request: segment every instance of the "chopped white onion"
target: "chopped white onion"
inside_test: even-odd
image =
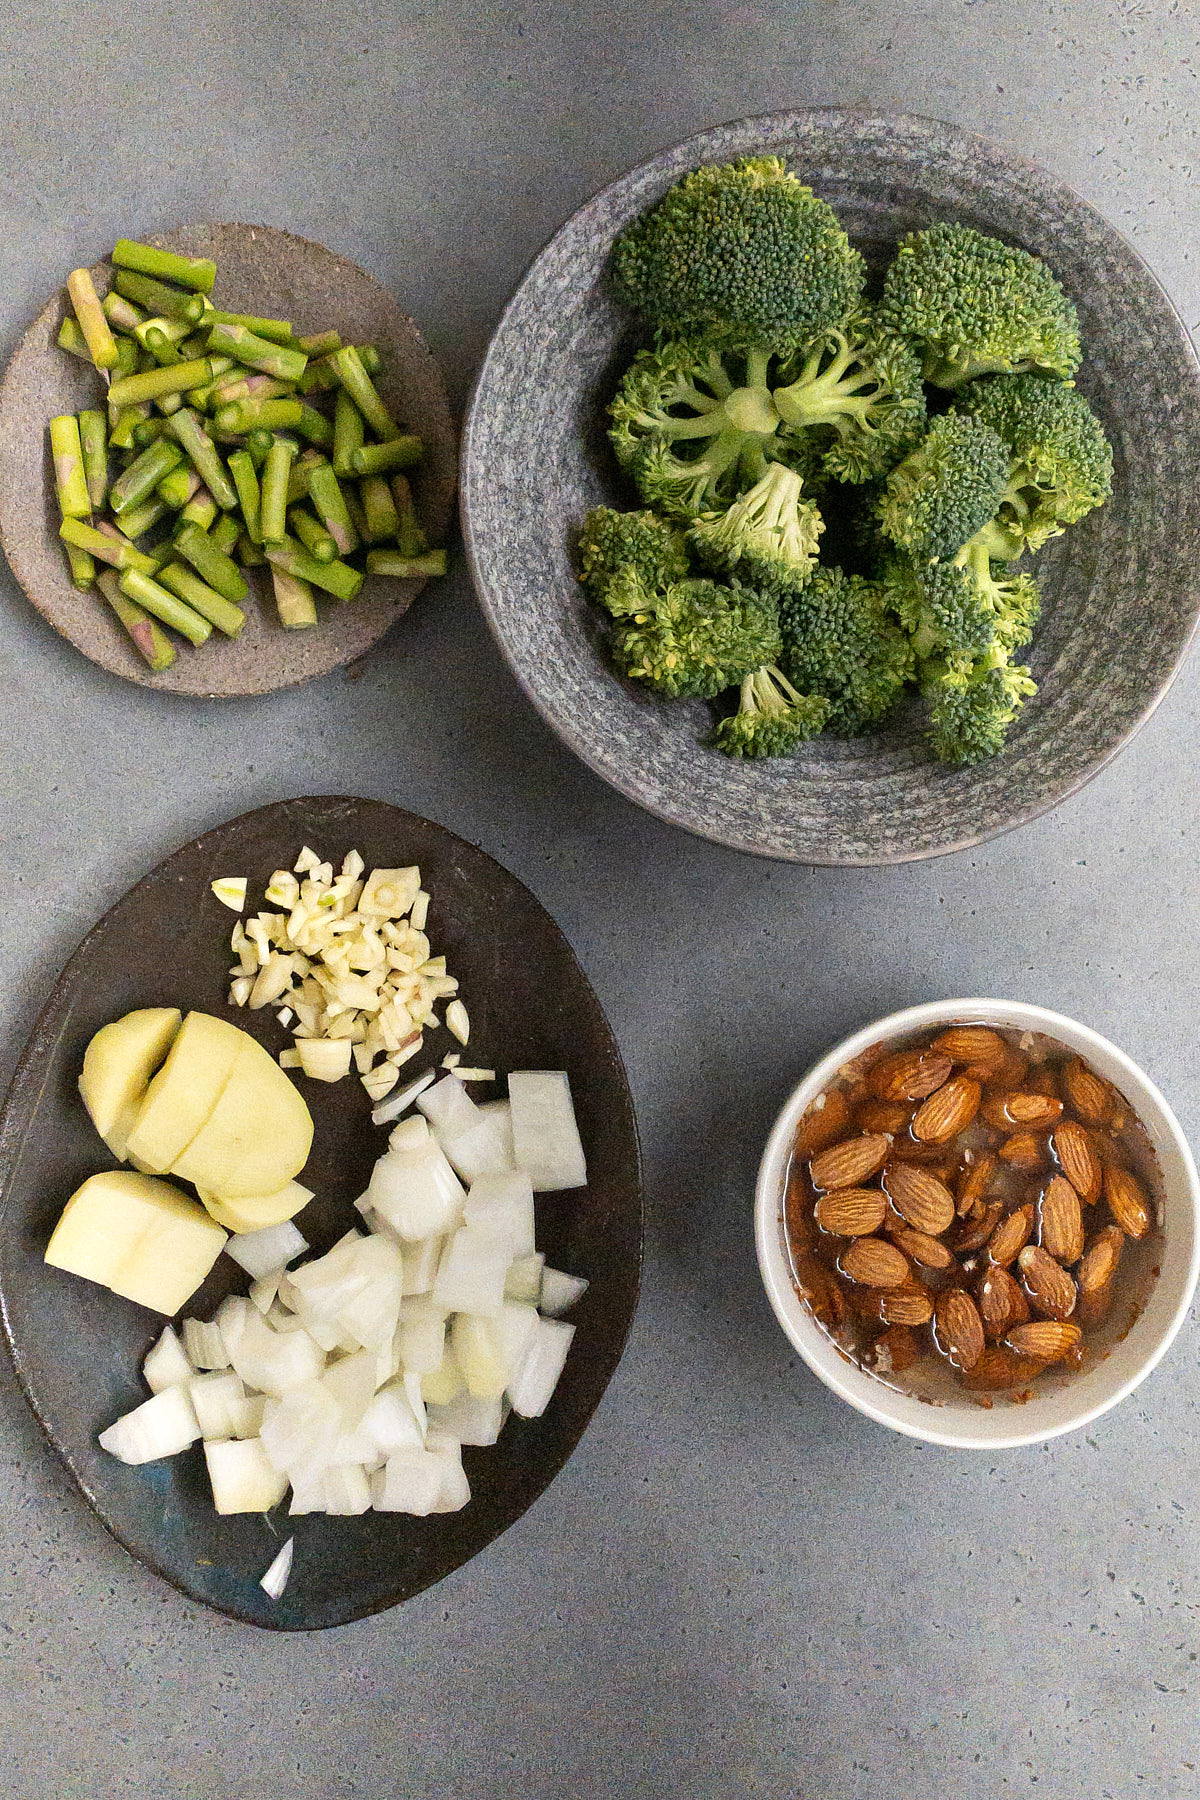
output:
[[[425,1116],[436,1136],[442,1141],[459,1136],[478,1124],[478,1108],[454,1073],[449,1073],[417,1099],[418,1110]]]
[[[506,1275],[504,1295],[506,1300],[522,1301],[537,1305],[541,1297],[542,1275],[545,1259],[541,1253],[534,1254],[514,1259]]]
[[[372,1504],[371,1485],[363,1469],[359,1464],[327,1469],[322,1482],[324,1510],[327,1514],[339,1516],[359,1515],[369,1510]]]
[[[308,1244],[292,1220],[247,1233],[233,1235],[226,1241],[225,1250],[253,1279],[260,1279],[291,1263],[308,1249]]]
[[[513,1071],[508,1080],[516,1163],[529,1173],[535,1192],[569,1189],[586,1185],[586,1165],[570,1092],[568,1076],[564,1071]]]
[[[383,1470],[373,1478],[371,1486],[373,1504],[376,1510],[405,1512],[417,1516],[426,1516],[437,1508],[445,1476],[445,1464],[438,1455],[423,1449],[397,1451],[388,1460]]]
[[[226,1362],[231,1362],[233,1353],[239,1342],[252,1308],[251,1302],[244,1296],[229,1296],[220,1306],[213,1322],[219,1326],[226,1356]]]
[[[556,1319],[539,1318],[534,1336],[516,1375],[509,1385],[508,1392],[514,1411],[526,1418],[539,1417],[545,1411],[563,1368],[575,1330],[574,1326]]]
[[[226,1346],[221,1326],[216,1321],[204,1322],[190,1318],[183,1322],[183,1341],[188,1359],[195,1370],[210,1371],[228,1368],[231,1359]]]
[[[140,1464],[176,1455],[196,1441],[202,1435],[188,1394],[183,1386],[173,1385],[164,1389],[122,1417],[98,1436],[98,1442],[103,1449],[127,1464]]]
[[[437,1458],[441,1465],[441,1482],[437,1500],[432,1509],[435,1514],[460,1510],[469,1502],[471,1494],[469,1482],[462,1465],[461,1444],[455,1440],[430,1431],[427,1452]]]
[[[320,1474],[332,1461],[341,1431],[341,1413],[336,1399],[320,1381],[314,1380],[291,1390],[282,1397],[268,1398],[265,1404],[260,1436],[265,1451],[275,1469],[293,1478],[302,1469]]]
[[[415,1419],[422,1442],[424,1443],[427,1430],[427,1411],[422,1392],[422,1378],[417,1372],[407,1371],[402,1375],[402,1385]]]
[[[365,1413],[360,1428],[362,1433],[370,1439],[376,1454],[385,1458],[401,1448],[421,1448],[422,1434],[402,1384],[393,1383],[383,1388],[374,1396]]]
[[[274,1304],[277,1298],[279,1289],[285,1270],[280,1268],[252,1283],[249,1296],[252,1303],[260,1314],[269,1318]]]
[[[504,1421],[504,1410],[500,1396],[484,1399],[463,1393],[445,1405],[429,1407],[429,1432],[454,1439],[463,1445],[485,1447],[496,1444]]]
[[[267,1511],[282,1499],[287,1487],[287,1478],[274,1470],[259,1439],[205,1442],[204,1448],[215,1508],[220,1515]]]
[[[385,1125],[397,1120],[426,1088],[432,1085],[436,1078],[436,1071],[431,1070],[410,1083],[399,1092],[391,1094],[388,1099],[374,1109],[371,1116],[374,1125]]]
[[[547,1317],[557,1317],[571,1308],[582,1296],[589,1284],[585,1279],[567,1274],[546,1266],[542,1273],[542,1286],[540,1300],[540,1310]]]
[[[377,1356],[373,1353],[363,1350],[347,1356],[328,1366],[322,1378],[322,1385],[339,1407],[341,1432],[350,1434],[357,1429],[376,1391]]]
[[[506,1246],[510,1261],[535,1254],[535,1213],[532,1182],[523,1170],[505,1174],[483,1174],[472,1182],[463,1210],[464,1224]],[[465,1306],[462,1310],[480,1310]]]
[[[156,1394],[174,1386],[186,1386],[195,1372],[173,1327],[168,1324],[143,1362],[143,1376],[152,1393]]]
[[[421,1387],[422,1397],[427,1406],[438,1404],[447,1404],[465,1390],[462,1373],[451,1342],[447,1337],[442,1361],[437,1370],[422,1376]]]
[[[242,1380],[231,1370],[196,1375],[189,1385],[188,1393],[203,1437],[207,1440],[252,1435],[240,1428],[244,1425],[243,1403],[246,1397]]]
[[[281,1597],[286,1587],[292,1568],[295,1538],[290,1536],[286,1541],[260,1581],[260,1585],[270,1598],[277,1600]]]
[[[231,1358],[234,1368],[248,1387],[279,1397],[290,1389],[316,1379],[324,1370],[325,1353],[305,1329],[276,1333],[257,1312],[251,1308]]]
[[[405,1246],[404,1267],[404,1294],[406,1298],[425,1294],[432,1290],[447,1240],[442,1235],[434,1235]]]
[[[447,1308],[440,1304],[435,1294],[407,1300],[403,1303],[396,1335],[396,1348],[400,1364],[405,1370],[423,1375],[438,1370],[443,1360],[445,1347]]]
[[[447,1232],[457,1224],[466,1194],[436,1140],[429,1139],[417,1149],[392,1148],[376,1163],[368,1191],[373,1208],[392,1225],[404,1240],[412,1241]]]
[[[512,1251],[508,1238],[493,1236],[475,1226],[465,1225],[450,1238],[436,1277],[432,1294],[433,1304],[444,1313],[471,1313],[483,1316],[493,1316],[499,1313],[504,1303],[504,1286]]]

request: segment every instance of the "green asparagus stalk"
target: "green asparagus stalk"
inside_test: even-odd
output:
[[[114,384],[137,373],[142,365],[139,347],[134,339],[128,336],[123,335],[117,338],[117,361],[111,373],[111,383]]]
[[[169,367],[159,367],[144,371],[113,381],[109,390],[109,398],[115,405],[122,406],[146,400],[160,400],[165,397],[178,396],[191,389],[205,384],[211,380],[211,362],[207,359],[199,359]]]
[[[159,483],[155,491],[173,511],[181,511],[199,490],[202,484],[199,476],[195,469],[185,465],[180,465],[168,473]]]
[[[146,402],[138,405],[119,407],[116,411],[116,416],[109,433],[109,443],[112,448],[122,450],[133,448],[137,442],[135,434],[140,425],[154,422],[148,420]]]
[[[360,571],[340,560],[324,563],[319,562],[294,539],[287,538],[281,541],[268,541],[264,546],[268,560],[273,567],[332,594],[343,601],[353,599],[361,589],[363,577]]]
[[[158,672],[170,666],[176,658],[175,648],[157,623],[139,606],[121,592],[116,571],[106,569],[98,575],[97,584],[106,601],[132,641],[135,647],[151,669]]]
[[[50,436],[59,505],[62,517],[88,518],[92,510],[84,468],[78,421],[74,415],[68,414],[51,419]]]
[[[145,321],[146,313],[113,289],[102,298],[101,305],[106,317],[114,330],[126,333],[133,333],[139,324]]]
[[[255,464],[256,469],[261,469],[266,460],[274,440],[273,435],[268,429],[259,427],[252,430],[246,435],[245,446]]]
[[[155,574],[175,557],[173,540],[168,537],[151,546],[145,553],[154,563]]]
[[[310,553],[321,563],[329,563],[337,557],[338,549],[335,541],[314,514],[302,505],[296,504],[287,509],[287,522],[293,534]]]
[[[236,402],[251,399],[262,400],[293,397],[295,392],[294,384],[277,380],[274,376],[250,375],[233,365],[230,375],[213,384],[210,390],[210,407],[214,411]]]
[[[69,545],[64,545],[71,574],[72,586],[81,591],[87,591],[93,586],[97,575],[96,563],[90,553]]]
[[[160,570],[158,578],[163,585],[192,607],[227,637],[236,638],[245,626],[245,614],[178,561],[171,561]]]
[[[377,348],[372,344],[363,344],[356,346],[359,358],[367,374],[372,377],[378,373],[382,365],[382,358]]]
[[[156,363],[162,366],[178,366],[184,360],[176,346],[161,329],[155,326],[147,328],[145,336],[145,346]]]
[[[273,443],[264,467],[261,490],[261,528],[265,544],[283,540],[286,534],[286,512],[288,484],[295,453],[288,440],[277,438]]]
[[[421,461],[423,454],[423,444],[421,438],[410,435],[401,435],[385,442],[361,446],[353,452],[350,459],[352,473],[362,476],[377,475],[412,466]]]
[[[293,343],[293,334],[290,322],[219,310],[214,311],[212,323],[227,326],[239,326],[261,339],[278,344],[289,345]],[[302,342],[299,347],[304,348]]]
[[[203,480],[208,490],[221,508],[228,510],[238,506],[237,494],[211,438],[194,412],[184,407],[170,419],[169,430],[180,444]]]
[[[64,518],[59,529],[60,538],[67,544],[87,552],[92,556],[118,570],[132,569],[145,574],[153,574],[155,566],[151,558],[139,551],[133,543],[111,528],[109,533],[96,528],[79,519]]]
[[[238,323],[227,324],[217,319],[209,332],[209,349],[217,352],[229,354],[244,365],[284,380],[299,381],[307,365],[307,357],[304,352],[271,341],[257,335],[246,326]]]
[[[220,380],[237,367],[232,359],[225,356],[215,356],[207,359],[214,373],[214,379],[200,387],[188,391],[187,397],[188,403],[198,410],[207,410],[214,391]],[[185,339],[185,345],[194,341]]]
[[[399,520],[399,527],[396,535],[397,549],[401,555],[412,557],[419,556],[428,549],[428,541],[417,517],[411,486],[404,474],[397,474],[392,477],[391,486]]]
[[[151,340],[156,335],[167,338],[172,347],[177,347],[192,335],[190,326],[185,320],[160,316],[146,318],[134,327],[132,334],[143,349],[155,354]],[[205,354],[203,346],[196,352],[197,358]],[[181,356],[178,360],[188,360]]]
[[[266,398],[250,397],[220,407],[214,415],[214,422],[220,429],[236,433],[248,433],[255,429],[284,430],[298,427],[303,409],[300,400],[292,398]]]
[[[311,358],[324,356],[342,348],[342,339],[336,330],[327,330],[322,332],[301,336],[296,340],[297,346]]]
[[[399,435],[397,426],[386,408],[365,368],[358,349],[353,346],[348,346],[333,354],[333,366],[344,389],[348,391],[367,423],[382,439],[394,439]]]
[[[110,491],[110,508],[119,518],[128,508],[135,508],[148,499],[164,476],[183,461],[183,452],[174,441],[162,438],[147,447],[114,482]]]
[[[366,559],[367,572],[403,579],[445,575],[447,565],[447,553],[443,548],[414,557],[407,557],[394,550],[375,550],[368,552]]]
[[[261,493],[257,474],[252,457],[247,450],[241,449],[228,458],[228,468],[235,487],[247,534],[253,544],[260,544],[262,540],[260,517],[261,509]]]
[[[320,452],[310,448],[304,451],[293,464],[289,477],[286,501],[288,506],[304,501],[308,495],[308,479],[311,469],[320,459]]]
[[[120,576],[120,588],[123,593],[165,624],[178,631],[196,646],[202,645],[211,635],[212,625],[191,607],[149,576],[130,570]]]
[[[377,543],[394,539],[399,529],[399,517],[389,485],[382,476],[368,476],[359,481],[359,493],[367,523],[367,538],[369,543]]]
[[[58,346],[80,359],[92,362],[91,354],[85,337],[73,313],[68,313],[64,317],[57,339]]]
[[[175,542],[177,550],[206,582],[228,601],[237,604],[246,598],[248,591],[247,583],[234,562],[218,545],[213,543],[211,536],[192,523],[187,523],[176,533]]]
[[[334,433],[332,464],[335,473],[340,477],[348,477],[352,475],[351,459],[355,451],[363,445],[365,438],[365,420],[348,391],[340,386],[335,400]]]
[[[211,544],[231,559],[240,531],[239,521],[232,513],[224,512],[213,524],[208,533]]]
[[[333,429],[329,421],[320,413],[310,406],[302,404],[299,418],[296,428],[310,443],[326,448],[331,447],[333,442]]]
[[[97,410],[83,410],[78,416],[83,464],[92,511],[98,511],[104,507],[107,495],[108,477],[107,442],[107,422],[105,413]]]
[[[181,291],[147,275],[119,267],[115,271],[113,285],[119,294],[144,308],[148,314],[182,319],[193,325],[198,324],[208,310],[203,295]]]
[[[317,622],[317,611],[311,587],[305,580],[288,574],[281,568],[272,566],[272,578],[275,597],[280,622],[284,629],[293,630],[314,626]]]
[[[204,294],[211,293],[217,273],[216,263],[208,259],[187,257],[136,241],[121,238],[112,249],[111,260],[116,267],[167,280]]]
[[[343,557],[351,553],[358,547],[358,536],[352,523],[345,499],[331,464],[323,459],[309,467],[307,474],[308,495],[318,516]]]
[[[220,510],[215,501],[205,488],[201,487],[183,509],[180,516],[180,525],[195,524],[203,531],[208,532],[217,519]]]
[[[240,567],[244,568],[266,566],[266,558],[261,548],[252,541],[246,532],[242,531],[239,535],[235,551],[235,557]]]
[[[112,369],[117,361],[116,342],[88,269],[80,268],[70,272],[67,281],[67,290],[94,364],[100,370]]]
[[[164,517],[169,510],[166,503],[155,493],[139,506],[127,508],[120,516],[121,529],[128,538],[133,539],[140,538]]]

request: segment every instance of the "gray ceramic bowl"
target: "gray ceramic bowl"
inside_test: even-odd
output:
[[[463,442],[461,500],[465,537],[483,610],[520,683],[553,729],[595,771],[651,813],[719,842],[772,857],[810,863],[859,864],[917,859],[969,846],[1040,814],[1080,786],[1123,746],[1165,693],[1192,638],[1200,608],[1197,546],[1200,536],[1200,368],[1178,313],[1136,253],[1105,220],[1064,186],[1003,148],[930,120],[815,109],[733,123],[664,152],[604,190],[567,222],[533,264],[501,319],[479,377]],[[1045,257],[1079,307],[1088,354],[1078,383],[1100,415],[1115,447],[1114,499],[1043,551],[1037,563],[1047,605],[1030,660],[1041,691],[1024,709],[1003,755],[971,771],[937,766],[924,746],[918,706],[904,709],[884,733],[853,741],[819,740],[789,759],[740,765],[703,746],[712,718],[704,702],[665,703],[619,680],[606,661],[600,622],[573,579],[568,552],[572,528],[593,504],[636,505],[614,466],[604,434],[606,401],[639,339],[632,319],[609,298],[605,267],[615,235],[686,171],[702,163],[774,151],[835,206],[854,240],[876,266],[886,262],[899,235],[939,220],[959,220]]]

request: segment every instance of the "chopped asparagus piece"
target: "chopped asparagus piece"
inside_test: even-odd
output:
[[[191,606],[227,637],[236,638],[244,627],[245,615],[241,609],[228,601],[182,563],[174,560],[162,568],[158,578],[162,584]]]
[[[286,534],[286,511],[288,486],[294,455],[290,440],[276,437],[268,455],[263,474],[261,493],[261,526],[264,544],[283,540]]]
[[[176,534],[175,542],[177,550],[206,582],[228,601],[236,604],[247,598],[248,588],[245,579],[229,556],[203,531],[195,524],[187,523]]]
[[[290,322],[216,309],[213,315],[213,324],[240,326],[259,338],[279,344],[291,344],[294,339]],[[306,348],[301,342],[300,349]]]
[[[361,588],[364,577],[360,571],[337,559],[329,563],[320,563],[294,539],[287,538],[282,541],[267,542],[264,547],[269,561],[273,566],[343,600],[355,598]]]
[[[178,631],[196,646],[203,644],[211,635],[212,625],[192,608],[154,580],[135,571],[125,571],[120,578],[120,588],[123,593],[165,624]]]
[[[122,406],[145,400],[160,400],[176,396],[211,381],[211,362],[205,358],[168,367],[157,367],[124,377],[110,385],[109,398],[114,404]]]
[[[166,438],[161,438],[144,449],[113,484],[110,493],[111,510],[119,517],[129,508],[135,508],[150,497],[163,477],[183,461],[183,452],[176,443]]]
[[[381,475],[366,476],[359,484],[359,492],[368,528],[368,542],[377,543],[395,539],[399,526],[399,517],[389,485]]]
[[[176,658],[175,648],[157,623],[143,609],[121,592],[117,575],[113,570],[103,570],[98,577],[97,586],[140,654],[152,670],[160,671],[170,666]]]
[[[374,550],[369,552],[366,559],[367,573],[401,578],[417,578],[445,575],[447,566],[447,553],[443,548],[414,557],[407,557],[394,550]]]
[[[353,452],[350,459],[352,471],[361,476],[377,475],[412,466],[421,461],[423,454],[422,439],[412,435],[401,435],[385,442],[361,446]]]
[[[181,512],[180,525],[194,524],[207,533],[218,518],[219,510],[215,501],[205,488],[201,487]]]
[[[116,342],[88,269],[80,268],[71,272],[67,280],[67,290],[80,327],[86,340],[93,363],[100,370],[112,369],[118,360]]]
[[[308,494],[322,523],[335,543],[339,554],[344,556],[354,551],[358,545],[358,536],[352,523],[345,499],[331,464],[322,459],[310,467],[307,473]]]
[[[111,259],[116,267],[167,280],[204,294],[211,293],[217,273],[216,264],[209,259],[187,257],[136,241],[121,238],[113,248]]]
[[[262,544],[262,536],[260,519],[261,503],[260,487],[252,456],[243,448],[231,455],[228,460],[229,472],[233,480],[248,537],[254,545]]]
[[[57,342],[60,348],[81,359],[91,362],[91,354],[85,337],[73,313],[67,313],[58,332]]]
[[[250,328],[239,323],[227,323],[215,318],[209,334],[209,346],[212,351],[227,353],[246,366],[283,380],[300,381],[309,360],[305,353],[256,335]]]
[[[410,483],[402,473],[392,476],[391,487],[399,519],[399,526],[396,537],[397,547],[401,555],[413,557],[423,554],[428,548],[428,541],[416,515],[415,505]]]
[[[114,530],[111,535],[76,518],[64,518],[58,532],[65,543],[85,551],[117,570],[132,569],[151,576],[155,570],[153,559],[138,550],[134,544]]]
[[[320,563],[332,562],[338,554],[337,544],[315,515],[302,505],[296,504],[287,509],[287,523],[294,535]]]
[[[59,506],[62,517],[88,518],[92,509],[85,473],[78,420],[72,413],[53,418],[50,423],[50,437]]]
[[[222,509],[231,510],[238,505],[238,496],[211,438],[201,424],[196,414],[184,406],[170,420],[170,430],[185,452],[210,493]]]
[[[282,568],[272,566],[272,579],[277,608],[281,625],[289,630],[306,628],[317,624],[317,611],[311,587],[306,581],[286,573]]]
[[[78,417],[82,456],[89,497],[93,511],[101,510],[105,504],[108,486],[107,433],[106,414],[97,410],[83,410]]]
[[[352,473],[351,459],[355,451],[364,444],[365,436],[365,420],[348,391],[340,386],[335,399],[334,438],[332,464],[335,474],[341,477],[349,477]]]
[[[114,274],[113,286],[119,294],[145,308],[148,314],[182,319],[193,325],[199,323],[206,313],[207,304],[202,295],[183,291],[142,273],[118,267]]]
[[[138,325],[144,322],[147,316],[142,309],[113,290],[102,298],[101,305],[106,317],[114,330],[126,333],[134,333]]]
[[[398,435],[398,428],[382,401],[356,347],[348,346],[333,354],[333,365],[343,388],[348,392],[366,421],[381,438],[394,440]]]

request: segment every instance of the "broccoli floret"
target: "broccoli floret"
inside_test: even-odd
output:
[[[825,527],[816,504],[803,498],[801,477],[781,463],[772,463],[761,480],[722,513],[705,512],[687,534],[687,541],[700,560],[719,574],[736,576],[775,593],[803,586],[817,559],[819,538]]]
[[[604,605],[606,591],[621,569],[633,568],[651,589],[686,578],[690,571],[684,536],[678,528],[649,511],[620,512],[606,507],[597,507],[587,515],[579,534],[575,557],[580,581],[594,600]]]
[[[1012,458],[1007,492],[999,512],[1001,524],[1019,534],[1027,548],[1034,549],[1108,499],[1112,491],[1113,453],[1099,421],[1079,391],[1046,377],[1028,374],[994,376],[971,382],[957,397],[957,408],[992,428],[1006,445]]]
[[[1003,563],[996,564],[990,557],[985,543],[975,540],[960,551],[951,567],[968,580],[991,619],[993,639],[1008,652],[1026,645],[1031,639],[1041,612],[1040,592],[1034,576],[1029,571],[1012,571]]]
[[[820,733],[828,716],[829,704],[824,698],[800,694],[776,666],[766,666],[746,676],[741,683],[738,711],[718,722],[711,742],[727,755],[758,760],[785,754]]]
[[[928,739],[938,760],[963,766],[977,763],[1001,751],[1007,730],[1026,698],[1037,691],[1027,667],[1011,664],[998,645],[966,670],[935,662],[921,669],[921,687],[931,709]]]
[[[767,384],[770,356],[765,350],[720,349],[711,342],[672,342],[638,355],[610,405],[611,439],[617,456],[650,506],[676,517],[694,517],[706,509],[723,508],[766,473],[769,460],[791,461],[798,452],[808,453],[797,438],[780,434],[781,421]]]
[[[772,390],[773,403],[787,426],[797,430],[816,430],[824,443],[832,435],[824,460],[829,474],[850,483],[867,482],[885,473],[918,442],[924,429],[925,403],[919,359],[902,340],[883,330],[864,312],[844,327],[830,329],[780,371],[783,383]]]
[[[885,280],[879,316],[889,329],[915,342],[922,351],[924,378],[937,386],[954,388],[977,374],[1044,369],[1065,380],[1072,376],[1082,359],[1077,311],[1042,260],[960,224],[939,224],[903,238]]]
[[[741,585],[724,586],[705,579],[687,579],[648,596],[644,610],[630,613],[614,628],[611,645],[614,661],[622,673],[666,696],[712,698],[757,669],[776,660],[782,647],[776,606],[768,597]]]
[[[880,584],[831,566],[817,568],[801,592],[785,596],[780,603],[780,623],[785,644],[780,666],[799,690],[828,699],[827,729],[842,736],[860,735],[878,725],[893,707],[914,670],[914,655],[910,642],[889,616],[887,595]]]
[[[880,579],[887,602],[911,641],[915,656],[922,661],[939,655],[963,666],[986,651],[994,639],[994,612],[968,572],[951,561],[917,565],[902,553],[892,552],[880,564]]]
[[[955,557],[960,548],[991,523],[1007,490],[1010,461],[1008,449],[994,430],[972,418],[951,413],[934,419],[922,443],[889,475],[879,513],[883,533],[920,563]],[[1017,555],[1021,546],[989,541],[993,555]]]
[[[733,341],[768,343],[780,349],[805,342],[843,320],[855,309],[862,292],[866,267],[831,208],[788,171],[782,158],[764,155],[700,168],[683,178],[618,238],[612,259],[617,292],[661,331],[678,335],[697,330],[719,332]]]

